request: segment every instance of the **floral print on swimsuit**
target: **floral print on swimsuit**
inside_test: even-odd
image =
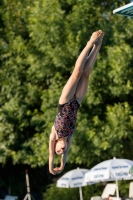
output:
[[[77,113],[79,106],[80,106],[76,99],[75,95],[73,98],[66,103],[62,105],[59,104],[58,107],[59,105],[59,110],[61,110],[56,116],[56,118],[54,124],[55,129],[57,132],[59,138],[66,137],[70,137],[74,132],[76,127],[76,123]]]

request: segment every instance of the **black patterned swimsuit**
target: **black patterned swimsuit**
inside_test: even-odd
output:
[[[54,124],[55,129],[59,138],[65,137],[69,137],[73,135],[74,131],[75,131],[76,125],[77,112],[80,105],[79,104],[77,101],[75,95],[73,98],[66,103],[62,105],[58,104],[58,114],[56,116]]]

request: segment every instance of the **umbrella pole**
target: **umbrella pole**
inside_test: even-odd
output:
[[[118,184],[118,180],[116,178],[116,193],[118,199],[119,197],[119,193]]]
[[[80,186],[79,188],[80,200],[83,200],[82,192],[82,188]]]

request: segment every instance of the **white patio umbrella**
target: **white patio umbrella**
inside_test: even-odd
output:
[[[85,174],[85,182],[92,182],[94,183],[106,181],[116,181],[116,190],[117,198],[119,198],[118,180],[128,180],[133,179],[133,172],[132,174],[133,166],[133,162],[132,160],[122,159],[118,159],[114,158],[106,161],[104,161],[98,164],[89,170],[90,171]]]
[[[85,182],[85,173],[86,173],[90,170],[86,169],[79,168],[72,170],[66,173],[60,178],[57,181],[56,187],[57,185],[57,187],[68,188],[70,187],[71,188],[79,187],[80,199],[81,200],[83,200],[82,191],[82,187],[87,185],[87,182]]]

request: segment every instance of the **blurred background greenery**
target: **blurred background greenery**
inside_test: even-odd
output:
[[[112,10],[128,3],[128,0],[39,0],[1,0],[0,3],[0,107],[0,187],[3,192],[23,197],[26,193],[25,174],[25,169],[29,170],[30,183],[32,192],[38,194],[36,200],[44,199],[49,200],[64,199],[79,199],[78,189],[60,189],[55,186],[57,179],[63,174],[69,170],[79,167],[90,168],[99,162],[115,157],[120,158],[133,159],[133,69],[133,21],[131,18],[113,15]],[[79,54],[87,42],[94,31],[100,29],[105,32],[104,41],[97,60],[91,74],[88,92],[82,104],[78,114],[77,127],[74,135],[73,142],[65,169],[61,175],[57,177],[50,175],[48,169],[48,144],[49,136],[56,114],[58,101],[62,88],[69,77]],[[83,195],[86,200],[95,195],[101,195],[105,185],[97,184],[98,185],[88,186],[83,188]],[[128,196],[129,181],[120,181],[120,192],[124,195]],[[59,163],[58,157],[55,165]]]

